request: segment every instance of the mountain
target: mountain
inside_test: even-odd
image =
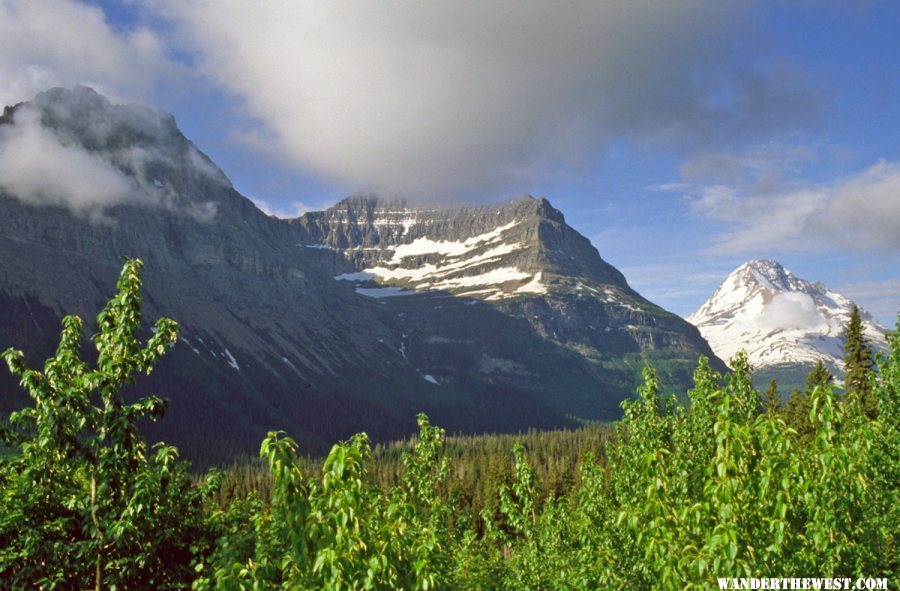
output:
[[[560,412],[577,416],[616,416],[621,393],[632,391],[644,362],[653,361],[667,384],[686,384],[700,353],[712,357],[712,352],[692,326],[641,297],[629,287],[622,273],[604,261],[589,241],[565,223],[564,216],[546,200],[525,196],[502,204],[451,209],[414,208],[398,201],[384,201],[372,196],[354,196],[323,212],[309,213],[291,222],[305,238],[300,247],[318,255],[337,281],[351,285],[356,293],[377,301],[400,328],[404,351],[421,372],[441,384],[464,384],[475,374],[489,378],[492,384],[526,388],[535,386],[534,368],[546,365],[551,360],[522,358],[522,343],[533,339],[577,361],[577,367],[551,374],[545,388],[555,392],[548,402]],[[490,313],[505,326],[485,330],[484,313]]]
[[[686,319],[697,326],[719,357],[729,360],[739,350],[745,350],[759,378],[780,377],[779,385],[802,385],[808,371],[821,359],[838,376],[843,368],[843,332],[849,320],[854,302],[819,283],[800,279],[777,262],[765,260],[752,260],[742,265],[729,275],[706,302]],[[887,350],[886,330],[861,308],[860,313],[866,337],[876,349]]]
[[[633,393],[645,361],[658,367],[665,388],[684,388],[700,354],[724,368],[695,327],[641,297],[547,201],[526,196],[500,204],[442,209],[419,208],[369,195],[355,195],[326,210],[286,221],[265,215],[235,190],[225,175],[182,134],[171,115],[136,105],[116,105],[88,88],[54,89],[4,111],[0,121],[0,347],[17,346],[35,363],[53,352],[62,314],[77,313],[90,323],[112,291],[123,254],[145,260],[145,317],[151,321],[163,314],[179,321],[181,340],[150,377],[139,381],[134,393],[153,391],[171,400],[166,418],[146,428],[149,436],[164,438],[201,463],[225,461],[236,453],[253,452],[268,429],[284,429],[314,453],[335,440],[365,429],[376,441],[399,437],[415,430],[415,414],[422,410],[451,432],[504,431],[572,425],[579,421],[617,418],[619,402]],[[6,371],[0,372],[0,410],[10,410],[26,400]]]

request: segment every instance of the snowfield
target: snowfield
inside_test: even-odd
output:
[[[740,350],[745,350],[752,365],[757,368],[782,364],[826,362],[843,367],[843,336],[854,302],[820,284],[800,279],[775,261],[755,260],[746,263],[730,274],[708,300],[686,319],[697,327],[719,357],[727,361]],[[862,308],[860,314],[864,325],[865,335],[876,349],[887,350],[886,331]]]

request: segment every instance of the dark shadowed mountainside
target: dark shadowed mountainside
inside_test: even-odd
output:
[[[5,111],[0,119],[0,149],[14,149],[16,138],[35,133],[65,154],[94,164],[117,184],[106,201],[72,201],[62,189],[39,178],[0,178],[0,349],[15,345],[37,363],[54,350],[62,314],[80,314],[92,331],[94,318],[113,290],[122,255],[144,259],[145,321],[168,315],[181,324],[181,341],[153,374],[136,385],[136,392],[151,391],[171,400],[166,418],[146,428],[150,435],[178,445],[186,456],[204,463],[224,461],[237,452],[254,452],[266,431],[281,428],[299,440],[306,451],[321,451],[326,444],[363,430],[379,441],[414,432],[416,412],[423,411],[451,432],[505,431],[571,425],[579,421],[617,418],[619,402],[632,393],[645,361],[657,366],[667,389],[684,388],[699,355],[709,356],[724,370],[694,326],[642,298],[546,200],[527,196],[501,204],[441,210],[419,209],[369,196],[354,196],[327,210],[284,221],[267,216],[233,188],[224,174],[183,136],[170,115],[135,105],[114,105],[88,88],[55,89]],[[11,377],[3,370],[0,374],[0,409],[8,411],[25,401]],[[54,161],[47,161],[47,178],[53,177]]]

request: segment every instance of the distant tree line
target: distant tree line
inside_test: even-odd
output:
[[[301,458],[294,440],[273,431],[262,442],[259,459],[194,477],[173,447],[146,444],[134,426],[137,419],[159,417],[165,406],[156,396],[126,404],[121,392],[174,345],[179,329],[171,319],[158,321],[149,340],[141,341],[140,261],[132,260],[122,270],[117,292],[98,317],[95,366],[81,360],[81,320],[66,316],[58,350],[40,369],[30,366],[21,352],[10,349],[1,355],[30,395],[34,405],[12,414],[2,436],[13,452],[0,460],[0,588],[125,590],[402,589],[709,589],[718,577],[748,577],[756,575],[886,577],[895,585],[900,571],[897,548],[900,521],[900,335],[889,334],[890,354],[876,360],[864,337],[856,309],[847,328],[844,391],[839,394],[826,367],[817,364],[803,389],[793,392],[783,406],[775,382],[762,394],[751,385],[751,367],[742,353],[730,362],[734,373],[719,376],[701,357],[686,406],[660,394],[656,373],[648,366],[636,399],[623,403],[624,418],[613,426],[589,425],[573,431],[531,432],[519,435],[451,437],[420,414],[418,436],[408,441],[374,448],[364,433],[336,444],[324,459]]]
[[[518,444],[529,450],[529,460],[537,476],[539,498],[561,497],[573,488],[579,480],[578,462],[589,453],[605,464],[605,450],[615,433],[613,426],[597,423],[590,423],[578,429],[541,431],[533,430],[517,434],[454,435],[444,439],[443,455],[452,462],[448,477],[441,485],[441,495],[454,499],[457,504],[479,514],[484,508],[495,512],[500,505],[496,492],[501,484],[509,484],[513,477],[512,449]],[[259,458],[239,457],[230,465],[222,469],[222,482],[215,496],[220,506],[224,507],[236,499],[243,499],[255,492],[266,503],[272,496],[273,478],[266,463]],[[365,463],[367,479],[380,489],[388,490],[401,484],[405,473],[403,457],[413,450],[418,438],[414,437],[404,441],[374,445],[370,456]],[[305,475],[319,473],[326,458],[303,456],[296,461]]]

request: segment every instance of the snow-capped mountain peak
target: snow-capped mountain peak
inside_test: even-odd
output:
[[[751,260],[739,267],[727,277],[706,302],[686,319],[698,328],[719,357],[730,360],[739,350],[747,351],[751,364],[756,367],[792,364],[809,364],[822,360],[834,368],[842,368],[843,348],[843,333],[854,305],[852,301],[817,282],[811,282],[797,277],[777,262],[768,260]],[[860,309],[867,339],[877,349],[886,349],[885,329],[878,324],[871,315]]]

